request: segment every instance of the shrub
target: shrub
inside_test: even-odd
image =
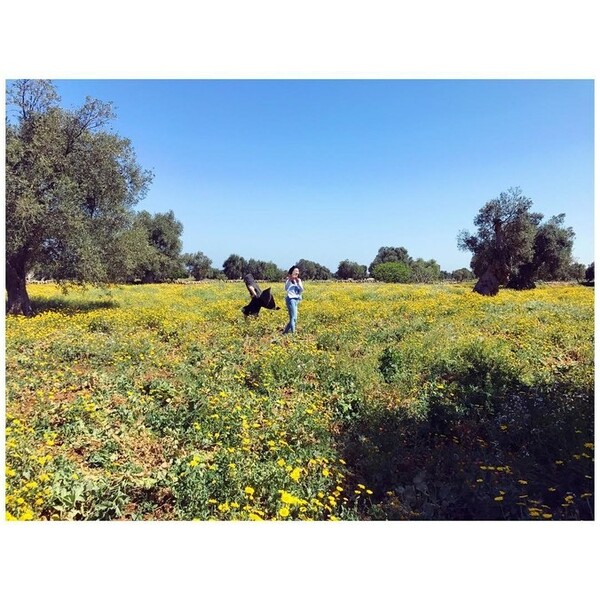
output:
[[[371,274],[376,280],[388,283],[409,283],[411,276],[411,271],[409,266],[401,262],[385,262],[374,266]]]

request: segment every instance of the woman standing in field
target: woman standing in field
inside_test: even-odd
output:
[[[299,268],[295,265],[289,269],[287,277],[285,281],[286,303],[289,315],[289,321],[282,333],[286,334],[290,332],[295,333],[298,313],[298,304],[302,298],[302,293],[304,290],[301,279],[299,277]]]

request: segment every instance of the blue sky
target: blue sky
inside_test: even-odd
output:
[[[474,230],[473,220],[482,204],[511,187],[518,187],[533,200],[533,209],[547,217],[564,212],[566,224],[575,230],[574,256],[586,265],[593,261],[594,105],[593,80],[479,80],[325,79],[85,80],[53,80],[66,108],[79,106],[87,96],[114,102],[117,116],[111,128],[132,141],[140,164],[156,174],[148,195],[136,208],[154,213],[172,210],[184,226],[182,239],[184,252],[203,251],[218,269],[230,253],[273,262],[286,269],[300,258],[311,259],[335,271],[344,258],[369,265],[381,246],[404,246],[413,258],[435,259],[448,272],[469,265],[470,255],[457,249],[456,238],[461,229]]]

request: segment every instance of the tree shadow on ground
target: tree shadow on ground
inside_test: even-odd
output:
[[[113,309],[119,307],[119,303],[113,300],[88,300],[65,298],[51,298],[47,299],[32,299],[31,304],[34,316],[46,312],[57,312],[63,314],[72,315],[104,309]]]
[[[476,393],[464,414],[452,415],[431,401],[426,418],[414,419],[403,408],[371,407],[344,424],[338,436],[339,449],[353,472],[346,488],[346,497],[357,506],[361,518],[376,520],[450,520],[593,519],[593,400],[590,391],[555,385],[546,389],[518,387],[498,389],[494,406],[485,406],[484,398]]]

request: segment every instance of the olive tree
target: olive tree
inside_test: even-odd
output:
[[[460,232],[458,238],[459,249],[472,252],[471,267],[478,279],[473,290],[483,295],[496,295],[501,284],[516,289],[529,289],[535,287],[535,279],[561,279],[572,263],[571,251],[575,235],[572,229],[564,226],[564,214],[553,216],[544,224],[542,214],[531,212],[532,200],[522,195],[520,188],[511,188],[506,192],[502,192],[499,197],[489,201],[480,209],[474,220],[478,232],[472,234],[465,230]]]
[[[59,106],[60,99],[52,83],[45,80],[19,80],[9,83],[7,91],[6,159],[6,273],[7,311],[12,314],[31,315],[32,309],[26,287],[26,276],[32,265],[47,265],[57,281],[104,282],[121,278],[129,264],[122,253],[136,250],[130,244],[142,243],[142,236],[126,234],[132,229],[133,219],[132,207],[143,197],[153,176],[138,164],[130,141],[108,131],[106,126],[114,117],[112,104],[88,98],[79,109],[67,110]]]

